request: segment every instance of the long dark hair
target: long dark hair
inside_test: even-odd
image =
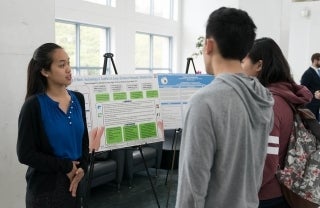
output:
[[[45,91],[47,87],[47,79],[41,74],[41,70],[43,69],[49,71],[52,63],[53,62],[52,55],[55,49],[62,49],[62,47],[54,43],[45,43],[35,50],[33,56],[30,61],[28,66],[27,77],[27,90],[25,98],[26,99],[35,94],[40,93]]]
[[[256,63],[260,60],[262,60],[262,68],[258,73],[257,77],[263,86],[267,87],[270,83],[283,82],[295,83],[292,77],[289,65],[280,48],[274,40],[270,38],[261,38],[256,40],[248,55],[254,65]]]

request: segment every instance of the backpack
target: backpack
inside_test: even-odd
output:
[[[289,142],[284,169],[278,170],[277,174],[282,190],[284,196],[289,204],[293,208],[315,208],[320,206],[320,139],[320,125],[311,111],[303,108],[294,108],[294,123]]]

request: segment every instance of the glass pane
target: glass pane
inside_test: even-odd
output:
[[[100,69],[80,69],[80,76],[96,75],[101,75],[102,73],[102,68]]]
[[[80,26],[80,67],[101,67],[103,66],[104,58],[103,56],[106,52],[106,29],[93,27],[84,26]]]
[[[178,15],[179,17],[178,10],[178,0],[172,0],[173,2],[173,9],[172,10],[173,12],[172,17],[173,15],[173,20],[178,21]]]
[[[63,47],[68,54],[70,58],[70,64],[72,67],[76,66],[76,28],[75,24],[71,24],[58,22],[55,22],[55,42],[62,47]]]
[[[150,37],[148,34],[144,34],[136,33],[135,38],[135,67],[138,68],[149,68],[150,66]]]
[[[116,0],[109,0],[109,6],[114,7],[116,7]]]
[[[170,46],[170,42],[168,37],[157,36],[153,36],[153,68],[170,68],[169,64]]]
[[[169,7],[171,7],[170,3],[171,5],[171,0],[154,0],[154,16],[162,17],[165,18],[170,19],[170,12],[171,8]]]
[[[135,0],[135,11],[137,12],[146,14],[150,14],[150,0]]]
[[[77,69],[76,68],[72,68],[72,74],[73,78],[75,76],[77,76]]]

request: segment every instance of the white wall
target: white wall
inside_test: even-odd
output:
[[[54,28],[52,27],[54,20],[54,0],[30,0],[26,1],[20,0],[12,0],[8,1],[0,1],[0,46],[1,77],[0,88],[1,95],[0,112],[0,130],[1,134],[0,157],[1,164],[0,173],[0,197],[1,207],[12,208],[17,208],[24,207],[24,199],[26,184],[24,177],[25,175],[26,166],[19,164],[16,154],[17,126],[18,114],[24,98],[26,87],[26,74],[28,61],[31,59],[33,51],[41,44],[45,42],[54,40]]]
[[[289,18],[290,4],[291,0],[270,0],[266,1],[248,0],[240,0],[239,8],[245,10],[251,16],[257,27],[257,38],[266,37],[270,37],[274,39],[278,43],[282,49],[284,54],[287,54],[288,42],[288,34],[289,26],[287,22]]]
[[[289,16],[290,0],[270,0],[266,1],[248,0],[230,0],[226,1],[212,0],[201,0],[201,4],[199,1],[187,0],[183,1],[182,8],[183,12],[182,21],[183,22],[182,29],[182,51],[181,55],[182,63],[182,67],[185,67],[186,58],[196,51],[195,44],[198,36],[205,35],[205,28],[207,19],[212,11],[222,6],[238,8],[246,10],[257,26],[257,38],[262,37],[272,37],[281,47],[285,55],[287,54],[288,42],[288,34],[289,26],[287,23]],[[194,59],[197,70],[205,71],[202,55]],[[195,14],[197,15],[190,15]]]
[[[221,7],[222,6],[238,7],[238,0],[223,0],[225,1],[217,0],[202,0],[198,1],[192,0],[182,0],[182,21],[181,38],[182,42],[181,47],[181,57],[180,55],[181,63],[181,72],[185,72],[186,62],[187,64],[187,58],[191,56],[196,50],[195,44],[199,36],[205,36],[206,22],[209,16],[212,11]],[[205,70],[203,62],[203,56],[198,56],[194,61],[196,69],[202,71],[202,73],[205,73]],[[192,69],[190,65],[189,72],[192,73]]]
[[[320,43],[319,45],[320,35],[319,21],[320,19],[320,1],[314,2],[301,2],[292,4],[290,20],[289,25],[290,25],[289,44],[289,49],[288,60],[294,73],[295,79],[299,84],[301,76],[306,69],[311,65],[311,57],[313,53],[320,52]],[[301,14],[302,10],[307,10],[310,12],[309,16],[305,17]]]

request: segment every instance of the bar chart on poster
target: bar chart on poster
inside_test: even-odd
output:
[[[163,131],[163,124],[160,115],[158,84],[157,80],[151,75],[101,75],[99,76],[75,77],[68,89],[81,92],[85,96],[87,125],[89,133],[98,129],[104,129],[101,134],[99,151],[115,149],[162,141],[164,140]]]

